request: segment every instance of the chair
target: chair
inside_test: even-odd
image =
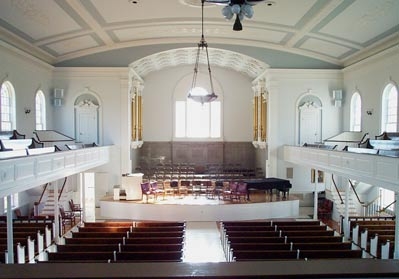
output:
[[[160,193],[161,194],[164,196],[164,190],[158,187],[158,185],[157,181],[152,181],[151,183],[150,181],[150,186],[151,190],[155,193],[155,199],[157,199],[157,197]]]
[[[178,191],[178,189],[171,187],[171,183],[170,179],[166,179],[164,180],[163,181],[163,185],[164,195],[173,195],[174,198],[175,195]]]
[[[152,190],[150,186],[150,182],[143,182],[145,183],[141,183],[141,188],[143,197],[144,196],[146,196],[146,202],[148,203],[149,196],[153,195],[154,201],[156,198],[156,193],[153,191]]]
[[[229,182],[228,186],[223,190],[223,199],[226,200],[232,200],[236,198],[236,192],[238,187],[238,183],[234,181],[230,182]]]
[[[236,193],[235,195],[239,202],[243,198],[244,201],[246,201],[248,196],[247,183],[243,182],[239,182],[237,188]]]
[[[66,225],[74,226],[76,222],[75,215],[72,211],[65,211],[63,207],[59,207],[60,219],[60,224],[61,224],[63,229],[63,233],[67,232],[66,231]]]
[[[73,201],[73,199],[70,199],[69,202],[70,210],[75,214],[77,214],[77,216],[81,217],[82,209],[80,205],[81,204],[75,204]]]
[[[188,180],[179,180],[178,185],[178,192],[179,196],[183,195],[184,196],[188,194],[189,189],[191,182]]]

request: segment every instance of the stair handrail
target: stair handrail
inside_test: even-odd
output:
[[[62,195],[65,185],[66,185],[67,177],[65,177],[64,180],[61,190],[59,193],[58,197],[58,201],[59,201]]]
[[[349,178],[348,180],[353,190],[358,201],[361,205],[364,205],[364,202],[361,201],[358,195],[352,182]]]
[[[47,188],[49,184],[49,182],[45,184],[42,192],[38,202],[36,202],[36,204],[40,204],[43,198]]]
[[[337,186],[334,178],[334,176],[332,173],[331,177],[332,175],[332,181],[335,188],[341,201],[341,204],[344,204],[344,202]]]
[[[396,203],[396,200],[395,200],[383,208],[377,211],[379,213],[385,212],[390,206]]]

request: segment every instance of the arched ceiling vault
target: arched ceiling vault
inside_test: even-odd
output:
[[[199,7],[200,0],[64,0],[1,0],[0,5],[0,43],[10,45],[28,53],[45,62],[55,66],[73,67],[110,67],[114,66],[125,67],[131,62],[159,52],[195,46],[201,36],[201,11]],[[268,64],[272,68],[343,68],[399,44],[399,0],[275,0],[272,6],[267,5],[265,1],[255,5],[253,18],[242,20],[243,30],[238,32],[232,30],[233,22],[225,20],[221,13],[222,5],[207,4],[204,13],[204,33],[210,47],[237,52]]]

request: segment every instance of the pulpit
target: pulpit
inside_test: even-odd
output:
[[[141,184],[143,180],[143,173],[131,173],[133,174],[129,174],[122,176],[121,187],[122,190],[125,190],[126,196],[126,200],[141,200],[142,198]]]

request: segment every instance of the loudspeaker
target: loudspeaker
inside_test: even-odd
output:
[[[342,103],[342,90],[333,90],[333,95],[334,105],[337,107],[341,107]]]
[[[53,105],[57,107],[59,107],[63,105],[64,89],[56,88],[55,88],[53,92]]]

